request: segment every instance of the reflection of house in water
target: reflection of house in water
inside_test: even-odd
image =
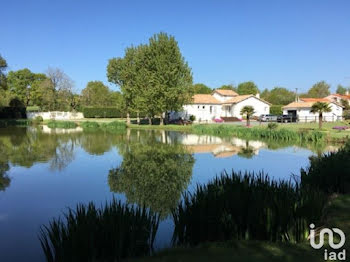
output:
[[[78,133],[83,131],[83,128],[79,127],[66,129],[64,128],[50,128],[46,125],[43,125],[42,128],[42,132],[46,134],[67,134]]]
[[[222,138],[213,136],[205,135],[186,134],[182,133],[174,132],[167,132],[167,135],[164,131],[162,134],[162,143],[169,143],[176,142],[185,145],[191,152],[196,153],[212,153],[215,157],[220,158],[224,158],[233,156],[241,153],[246,154],[257,155],[260,148],[266,148],[267,146],[264,142],[256,141],[249,141],[237,138]]]

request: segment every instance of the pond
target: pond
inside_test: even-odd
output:
[[[162,219],[155,242],[155,248],[159,249],[170,246],[173,227],[169,214],[171,209],[181,198],[182,193],[187,190],[193,191],[198,183],[205,183],[224,171],[263,171],[275,179],[291,179],[292,174],[299,174],[300,168],[308,165],[308,157],[337,148],[327,145],[296,145],[284,144],[274,141],[248,141],[232,137],[225,138],[168,131],[128,130],[122,133],[94,132],[85,132],[81,128],[71,129],[51,129],[44,127],[22,127],[0,128],[0,261],[44,261],[38,237],[40,226],[47,224],[53,217],[57,217],[69,207],[73,208],[79,203],[87,203],[92,201],[99,205],[115,197],[125,202],[144,205],[161,214]]]

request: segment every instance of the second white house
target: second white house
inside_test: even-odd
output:
[[[170,116],[172,119],[181,117],[185,119],[188,119],[190,115],[195,116],[196,122],[211,122],[217,119],[229,120],[235,118],[241,119],[243,117],[241,114],[241,109],[245,106],[252,106],[255,112],[253,116],[259,116],[263,114],[269,114],[270,110],[270,103],[260,99],[259,94],[255,95],[239,95],[232,90],[214,90],[212,94],[197,94],[193,96],[192,103],[183,106],[183,112],[173,112]]]

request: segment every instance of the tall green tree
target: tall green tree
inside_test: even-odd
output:
[[[5,72],[7,68],[7,63],[5,59],[1,56],[1,53],[0,56],[0,90],[2,89],[6,89],[6,77]]]
[[[81,101],[84,106],[107,106],[111,105],[110,96],[111,92],[107,86],[102,83],[104,82],[98,81],[89,81],[87,85],[82,91],[81,97]]]
[[[328,84],[324,81],[320,81],[312,86],[310,90],[308,91],[307,95],[308,97],[317,98],[322,98],[327,96],[330,95],[330,85]]]
[[[328,103],[322,102],[317,102],[313,104],[311,110],[312,113],[318,113],[319,115],[319,129],[322,129],[323,121],[323,113],[330,112],[332,111],[330,105]]]
[[[132,111],[139,112],[144,112],[152,117],[156,115],[160,116],[162,125],[166,111],[181,110],[182,106],[191,100],[192,92],[192,75],[191,70],[181,54],[179,47],[174,37],[169,36],[165,33],[160,33],[151,37],[148,44],[127,48],[124,58],[115,58],[110,60],[107,69],[107,74],[109,81],[120,86],[128,112]]]
[[[270,91],[266,89],[262,92],[261,97],[265,100],[269,102],[274,105],[286,105],[294,101],[295,99],[296,94],[293,92],[285,88],[281,87],[276,87],[271,90]]]
[[[210,94],[214,91],[212,89],[204,84],[200,83],[196,83],[198,84],[194,84],[192,88],[193,88],[193,93],[196,94]]]
[[[27,107],[30,103],[32,98],[31,95],[31,89],[32,85],[36,79],[35,74],[30,71],[30,70],[26,68],[16,71],[10,71],[8,74],[7,79],[8,91],[12,94],[18,99]]]
[[[240,113],[241,115],[245,115],[246,117],[246,125],[249,126],[250,126],[250,119],[253,115],[255,112],[253,107],[251,106],[245,106],[241,109]]]
[[[251,94],[255,95],[260,92],[257,86],[254,82],[250,81],[247,82],[244,82],[239,84],[237,88],[237,93],[240,95],[247,95]]]
[[[336,92],[338,94],[345,95],[347,91],[348,92],[350,89],[350,88],[347,88],[339,84],[337,87]]]

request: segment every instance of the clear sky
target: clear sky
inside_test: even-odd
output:
[[[224,84],[237,84],[244,81],[253,80],[260,89],[282,86],[292,89],[297,88],[301,91],[305,91],[315,82],[324,80],[331,84],[334,91],[338,83],[350,86],[350,0],[330,0],[289,0],[264,1],[204,0],[200,1],[190,0],[126,0],[122,1],[86,0],[10,0],[0,0],[0,54],[8,61],[10,71],[27,67],[34,72],[45,72],[48,66],[62,68],[74,81],[78,92],[91,80],[100,80],[109,85],[106,76],[106,68],[109,58],[123,56],[125,47],[147,42],[150,36],[161,31],[174,35],[180,46],[182,53],[192,69],[195,82],[201,82],[214,88]]]

